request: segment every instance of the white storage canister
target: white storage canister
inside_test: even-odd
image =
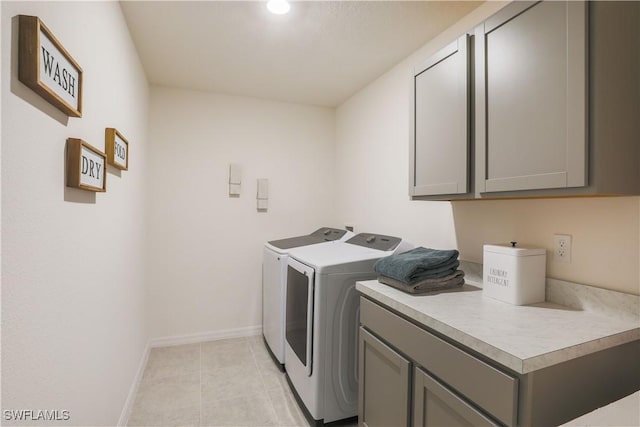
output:
[[[516,241],[505,244],[487,244],[483,246],[483,295],[515,305],[526,305],[545,301],[545,285],[546,251],[542,248],[519,246]]]

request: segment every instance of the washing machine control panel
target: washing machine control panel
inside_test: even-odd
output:
[[[339,240],[343,237],[346,232],[347,231],[343,229],[339,229],[324,227],[317,230],[310,234],[310,236],[316,237],[320,238],[325,241],[330,241]]]
[[[390,251],[396,248],[401,243],[401,238],[370,233],[360,233],[345,242],[347,243],[357,245],[383,251]]]
[[[340,240],[347,231],[328,227],[323,227],[308,235],[300,236],[277,240],[269,241],[269,244],[277,248],[285,250],[305,246],[321,243],[328,241]]]

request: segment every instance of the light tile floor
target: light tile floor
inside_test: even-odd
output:
[[[138,391],[128,425],[133,426],[296,426],[305,427],[309,425],[296,402],[283,373],[279,371],[266,349],[262,336],[213,341],[204,343],[152,349]]]

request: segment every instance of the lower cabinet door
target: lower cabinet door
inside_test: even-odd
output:
[[[437,380],[419,368],[415,368],[414,373],[413,422],[414,426],[494,426],[498,425],[447,389]]]
[[[410,362],[381,341],[376,338],[365,329],[360,326],[359,341],[359,426],[376,427],[401,427],[409,425],[410,413],[410,374],[411,366]]]

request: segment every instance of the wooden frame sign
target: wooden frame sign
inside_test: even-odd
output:
[[[29,87],[54,106],[69,116],[82,117],[82,69],[39,18],[34,16],[19,15],[19,44],[18,77],[20,81]]]
[[[80,139],[74,138],[67,138],[67,186],[97,192],[106,192],[106,155],[96,148]]]
[[[113,128],[106,128],[105,133],[105,143],[107,159],[108,163],[121,170],[128,170],[129,146],[128,142],[118,130]]]

